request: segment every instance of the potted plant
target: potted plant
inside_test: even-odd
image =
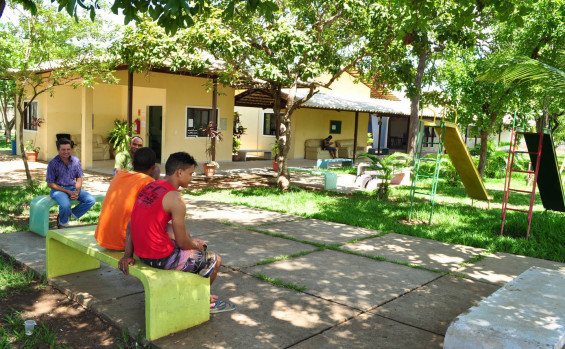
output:
[[[215,161],[216,149],[216,142],[222,140],[222,133],[213,126],[213,122],[209,122],[206,127],[205,133],[207,140],[206,139],[207,147],[206,151],[208,159],[208,162],[204,164],[204,170],[205,176],[212,176],[215,174],[215,170],[219,168],[219,164]]]
[[[234,112],[233,125],[233,132],[232,155],[232,161],[234,161],[239,160],[238,153],[242,143],[241,140],[241,136],[246,133],[247,128],[246,128],[241,125],[240,118],[241,115],[237,112]]]
[[[28,162],[33,162],[37,161],[38,153],[40,149],[41,148],[35,145],[35,140],[29,140],[24,143],[24,148],[26,152]]]
[[[127,121],[116,119],[114,122],[114,127],[108,133],[108,142],[112,147],[112,152],[113,156],[120,152],[129,150],[130,136],[128,131]]]
[[[278,141],[276,139],[272,146],[271,150],[272,150],[273,157],[274,159],[272,163],[273,167],[274,172],[278,172],[278,161],[277,163],[279,151]]]
[[[409,178],[410,169],[409,165],[413,159],[408,154],[397,152],[396,153],[384,156],[378,156],[366,153],[359,154],[359,157],[365,157],[372,161],[368,169],[379,171],[379,174],[375,177],[383,180],[379,183],[377,195],[381,199],[388,200],[389,194],[389,187],[394,174],[397,170],[406,168],[406,174]]]

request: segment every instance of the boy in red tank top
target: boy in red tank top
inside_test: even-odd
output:
[[[119,261],[119,267],[125,274],[129,274],[129,266],[135,263],[133,256],[134,252],[143,262],[155,268],[186,271],[210,278],[210,284],[213,283],[221,265],[221,258],[213,252],[207,251],[206,244],[200,239],[192,238],[185,225],[186,203],[177,189],[181,187],[186,188],[192,180],[196,162],[192,156],[184,152],[179,152],[170,155],[165,165],[166,173],[165,179],[150,183],[141,190],[135,202],[126,234],[126,245],[124,257]],[[210,304],[211,313],[234,310],[235,306],[228,301],[219,301],[216,296],[211,295]],[[174,240],[170,238],[167,231],[168,223],[171,219]]]

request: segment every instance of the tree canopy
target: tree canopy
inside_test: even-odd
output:
[[[111,71],[116,63],[99,58],[106,52],[103,43],[110,40],[114,32],[102,30],[104,23],[100,21],[95,22],[82,18],[77,21],[49,6],[37,6],[37,14],[33,15],[24,11],[15,20],[1,25],[1,31],[0,50],[6,53],[4,60],[9,61],[9,65],[0,65],[0,76],[11,79],[15,84],[15,101],[16,115],[20,120],[18,134],[20,148],[26,171],[27,179],[31,180],[23,143],[23,126],[22,117],[26,114],[28,106],[42,93],[54,93],[53,87],[62,85],[91,86],[100,81],[112,82],[116,80]]]
[[[143,20],[144,16],[148,16],[169,33],[174,34],[179,28],[187,28],[193,25],[195,16],[206,13],[214,6],[222,6],[223,10],[223,16],[227,19],[232,18],[240,8],[239,4],[244,4],[244,11],[255,12],[268,19],[272,17],[272,13],[278,9],[275,2],[271,0],[223,0],[219,2],[213,2],[209,0],[196,0],[192,1],[180,0],[114,0],[111,9],[114,14],[123,13],[125,25],[133,21],[139,22]],[[81,15],[81,10],[87,12],[93,21],[100,6],[98,0],[85,1],[81,0],[52,0],[53,4],[57,2],[59,11],[65,10],[71,16],[78,20]],[[20,4],[34,16],[37,12],[36,0],[11,0],[16,4]],[[6,5],[6,0],[0,0],[0,19]]]

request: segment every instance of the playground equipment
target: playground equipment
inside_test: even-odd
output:
[[[474,163],[457,124],[457,111],[449,106],[442,110],[441,120],[437,123],[435,111],[433,121],[427,121],[423,120],[423,109],[420,119],[419,131],[418,133],[414,175],[411,192],[411,207],[409,217],[410,221],[414,203],[414,195],[417,194],[429,195],[431,199],[431,206],[429,223],[431,223],[437,188],[437,182],[439,175],[444,147],[465,187],[468,196],[474,199],[487,201],[490,209],[490,201],[493,198],[487,192],[483,182]],[[417,186],[419,178],[432,178],[432,184],[429,191],[422,191],[418,190]],[[438,135],[439,140],[429,142],[424,140],[425,127],[432,127]],[[420,174],[420,166],[423,161],[430,161],[434,163],[434,169],[433,174]],[[437,145],[436,153],[435,157],[423,157],[424,145]],[[455,118],[454,122],[445,121],[445,119],[449,107],[455,114]]]
[[[502,207],[502,220],[501,235],[503,235],[505,224],[507,210],[528,213],[527,219],[528,223],[526,238],[528,238],[531,226],[532,214],[537,184],[542,202],[545,209],[554,211],[565,212],[565,197],[563,191],[563,184],[560,178],[560,170],[557,160],[551,130],[542,128],[541,132],[537,133],[527,132],[524,129],[515,127],[515,118],[511,134],[511,147],[510,145],[505,181],[504,195]],[[533,181],[531,190],[522,190],[511,188],[512,173],[517,172],[526,173],[533,176]],[[530,194],[530,202],[528,210],[508,207],[509,195],[512,192],[517,192]],[[531,164],[535,164],[532,169],[526,171],[514,169],[515,159],[516,154],[529,154]],[[518,141],[519,135],[523,135],[527,147],[527,151],[521,151],[518,147]]]

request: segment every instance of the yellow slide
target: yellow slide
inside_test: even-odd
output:
[[[445,121],[445,132],[444,147],[463,183],[469,197],[475,199],[488,201],[492,200],[492,196],[489,196],[483,182],[473,161],[459,129],[458,125],[455,123]],[[437,134],[441,135],[441,127],[435,126]]]

